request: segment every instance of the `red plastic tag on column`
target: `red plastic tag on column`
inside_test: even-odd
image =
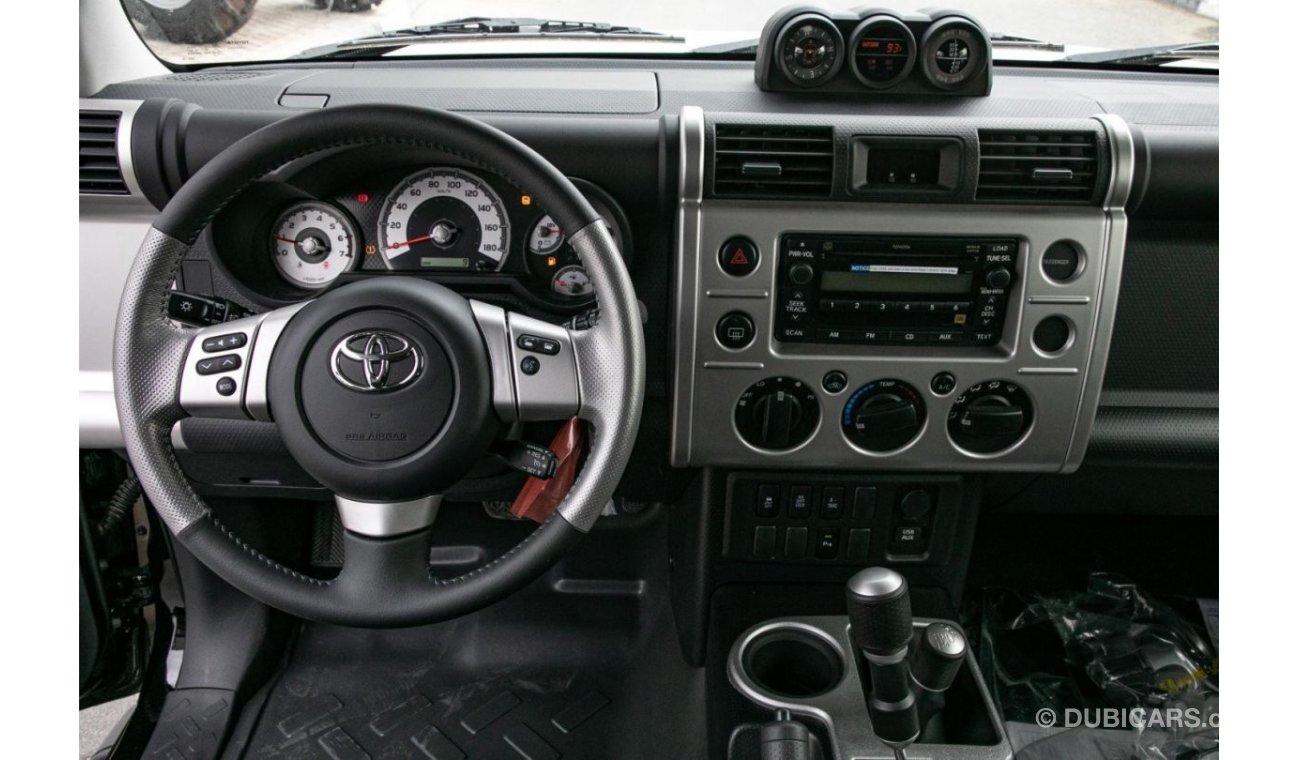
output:
[[[511,513],[518,517],[532,520],[540,524],[548,519],[570,490],[576,478],[578,463],[583,444],[584,430],[582,422],[577,418],[571,418],[555,435],[549,446],[550,450],[557,456],[558,461],[554,475],[549,479],[530,477],[510,507]]]

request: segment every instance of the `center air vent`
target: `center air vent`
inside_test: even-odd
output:
[[[828,198],[831,192],[834,158],[831,128],[733,125],[716,125],[713,172],[713,192],[717,197],[804,198]]]
[[[117,132],[121,114],[117,112],[81,110],[79,124],[79,192],[85,194],[127,195],[129,191],[123,178],[117,155]]]
[[[995,130],[979,130],[980,162],[976,200],[1064,204],[1090,203],[1100,201],[1099,182],[1098,135],[1090,132],[1026,132]]]

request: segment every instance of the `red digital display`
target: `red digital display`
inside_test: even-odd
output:
[[[869,51],[891,55],[905,55],[907,48],[905,42],[895,39],[876,39],[864,38],[860,43],[860,49],[864,51]]]

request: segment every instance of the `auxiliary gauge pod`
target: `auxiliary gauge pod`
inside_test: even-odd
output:
[[[943,705],[945,692],[951,686],[966,654],[966,639],[960,630],[948,624],[936,622],[926,628],[909,658],[909,649],[912,642],[913,621],[907,582],[901,575],[887,568],[873,567],[858,572],[847,582],[846,593],[851,641],[867,664],[871,686],[867,700],[868,712],[874,732],[887,745],[893,749],[898,760],[905,760],[904,750],[918,739],[922,728]]]

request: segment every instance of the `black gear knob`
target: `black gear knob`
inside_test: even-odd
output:
[[[898,573],[882,566],[863,569],[849,579],[846,589],[846,597],[852,643],[866,654],[886,657],[906,651],[912,637],[912,616],[907,581]]]

